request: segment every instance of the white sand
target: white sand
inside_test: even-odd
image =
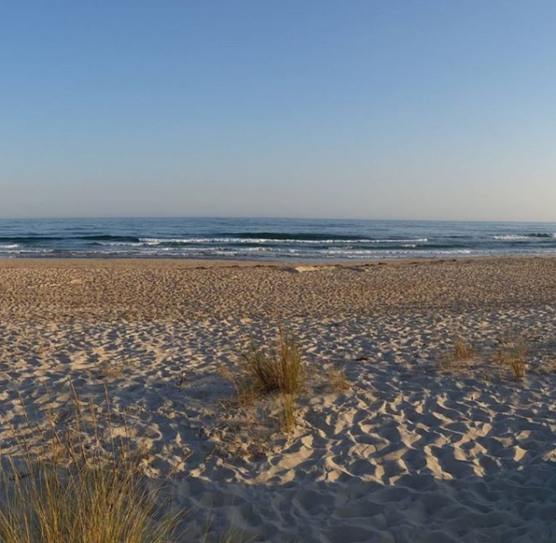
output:
[[[457,542],[556,542],[556,305],[452,311],[444,308],[398,311],[386,314],[288,318],[287,325],[300,341],[311,382],[299,401],[299,425],[289,438],[274,432],[272,400],[263,401],[245,410],[233,408],[224,401],[233,397],[233,389],[220,373],[222,366],[232,367],[247,336],[271,328],[271,319],[244,318],[239,316],[125,321],[87,318],[2,321],[0,325],[0,451],[16,452],[10,426],[25,427],[19,399],[23,397],[33,420],[42,425],[46,411],[56,413],[60,425],[71,423],[70,379],[83,400],[103,405],[105,383],[113,404],[115,426],[122,428],[124,416],[130,425],[135,445],[143,450],[145,471],[153,478],[169,478],[166,490],[176,508],[186,508],[184,541],[200,541],[208,523],[208,542],[215,541],[232,526],[237,541],[352,543],[361,542],[432,543]],[[532,348],[526,380],[516,383],[507,368],[499,368],[488,362],[498,337],[509,334],[526,336]],[[451,371],[441,371],[436,364],[449,348],[456,332],[468,337],[483,350],[483,360]],[[343,368],[353,388],[345,393],[331,390],[325,378],[327,367]],[[260,423],[253,418],[255,410],[268,416]]]

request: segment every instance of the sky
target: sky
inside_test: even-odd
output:
[[[0,218],[28,217],[189,216],[556,221],[556,3],[552,0],[223,0],[48,0],[1,0],[0,5]]]

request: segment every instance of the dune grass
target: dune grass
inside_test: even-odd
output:
[[[294,429],[296,425],[297,421],[296,408],[296,400],[295,395],[286,393],[282,393],[280,397],[282,412],[282,430],[287,434],[291,433]]]
[[[304,376],[300,353],[294,338],[279,327],[277,337],[271,346],[265,347],[252,341],[247,350],[241,357],[243,369],[249,380],[250,385],[257,393],[264,394],[275,392],[293,395],[298,393],[303,383]]]
[[[473,344],[464,337],[460,335],[455,335],[453,344],[438,360],[438,366],[444,370],[456,370],[461,369],[464,363],[475,361],[479,357],[479,353]]]
[[[352,387],[347,379],[344,371],[336,368],[330,368],[328,375],[328,381],[330,386],[333,391],[341,392],[346,391],[351,389]]]
[[[233,385],[236,390],[237,400],[240,406],[247,406],[264,396],[277,395],[280,409],[279,421],[280,427],[285,433],[290,433],[296,425],[296,403],[298,395],[305,386],[306,375],[304,371],[300,351],[293,336],[284,331],[283,327],[279,326],[275,338],[267,343],[251,341],[247,349],[241,353],[240,358],[239,371],[235,372],[228,369],[223,369],[223,374]]]
[[[460,369],[464,367],[469,370],[474,365],[466,363],[480,363],[479,369],[486,377],[492,374],[494,367],[509,369],[515,380],[522,380],[526,375],[529,350],[527,343],[517,335],[515,337],[503,338],[497,340],[498,346],[493,355],[490,348],[486,348],[484,352],[488,353],[485,360],[474,346],[467,339],[461,336],[456,336],[454,341],[453,350],[449,352],[446,356],[440,359],[439,364],[442,369]],[[492,365],[484,363],[491,361]]]
[[[20,454],[2,458],[2,485],[0,505],[0,542],[5,543],[174,543],[178,517],[169,513],[164,505],[158,503],[158,488],[149,491],[130,452],[122,443],[111,442],[108,452],[102,448],[84,444],[72,436],[91,429],[94,444],[99,445],[101,438],[93,408],[86,415],[78,404],[78,419],[74,427],[62,431],[51,425],[47,445],[38,458],[25,438],[18,437]]]
[[[453,361],[458,362],[462,361],[469,360],[477,356],[477,352],[474,346],[467,340],[459,335],[455,337],[454,344]]]
[[[518,341],[514,343],[503,342],[499,347],[494,356],[494,361],[496,364],[508,366],[516,380],[521,380],[525,377],[527,369],[527,360],[529,349],[526,343],[522,341]]]

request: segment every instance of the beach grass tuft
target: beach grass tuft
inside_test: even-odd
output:
[[[227,368],[222,369],[223,376],[232,383],[236,391],[237,403],[241,406],[250,405],[263,396],[276,395],[279,401],[280,413],[280,428],[286,433],[290,433],[296,424],[296,401],[299,393],[305,386],[305,373],[303,368],[301,354],[294,337],[279,326],[276,337],[268,343],[263,343],[251,341],[247,349],[241,353],[239,371],[235,372]]]
[[[472,359],[477,356],[477,352],[474,346],[467,340],[463,336],[457,335],[454,341],[454,345],[453,360],[456,362],[468,360]]]
[[[328,379],[330,387],[335,391],[341,392],[346,391],[351,389],[351,385],[347,379],[344,371],[336,368],[330,368],[328,375]]]
[[[48,431],[48,443],[38,456],[25,437],[17,437],[19,454],[2,458],[2,498],[0,502],[0,542],[5,543],[173,543],[179,518],[167,511],[165,506],[158,503],[158,489],[149,489],[140,473],[137,460],[123,444],[112,441],[108,449],[82,444],[76,436],[88,428],[92,430],[92,443],[99,445],[101,441],[100,431],[92,407],[87,416],[78,404],[76,412],[80,414],[73,426],[62,431],[52,425]]]
[[[248,349],[241,357],[243,369],[249,379],[250,388],[261,394],[276,392],[292,395],[297,394],[302,387],[304,376],[300,352],[294,338],[279,326],[277,337],[273,344],[267,347],[262,346],[252,341]]]
[[[527,360],[529,349],[527,345],[524,341],[519,341],[515,342],[502,342],[494,356],[494,361],[496,364],[508,366],[516,380],[522,380],[525,376],[527,368]]]
[[[297,422],[296,413],[296,398],[294,394],[286,393],[280,393],[280,399],[282,410],[282,430],[287,434],[291,433],[295,427]]]
[[[474,345],[464,337],[460,335],[456,335],[454,338],[453,346],[443,354],[438,361],[438,366],[444,370],[454,370],[461,369],[463,363],[474,361],[478,358],[479,354]]]

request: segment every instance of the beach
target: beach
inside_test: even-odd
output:
[[[184,511],[181,541],[247,541],[345,543],[555,542],[556,536],[556,257],[512,257],[358,262],[331,264],[161,260],[1,260],[0,270],[0,453],[18,456],[12,432],[26,426],[24,411],[39,428],[47,428],[49,418],[61,426],[70,424],[76,413],[69,407],[74,387],[82,401],[103,409],[108,395],[113,424],[132,441],[146,476],[161,482],[173,509]],[[280,325],[298,342],[307,381],[296,399],[296,425],[290,433],[280,431],[275,398],[259,398],[250,406],[235,405],[235,389],[227,375],[236,371],[250,340],[264,345],[271,341]],[[518,343],[526,346],[525,375],[517,379],[510,365],[496,360],[497,351]],[[475,348],[468,359],[454,359],[454,342],[459,336]],[[29,440],[38,447],[43,436],[36,431]],[[330,375],[343,375],[343,386],[336,385]]]

